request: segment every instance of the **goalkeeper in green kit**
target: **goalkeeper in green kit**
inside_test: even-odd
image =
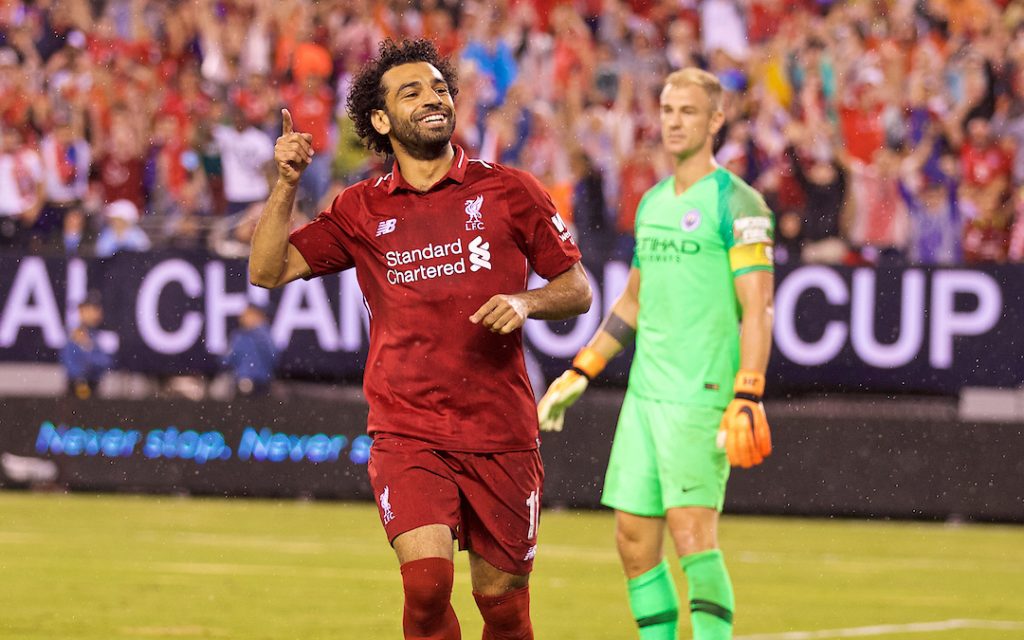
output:
[[[762,197],[738,177],[714,163],[712,138],[723,124],[722,88],[715,76],[693,67],[669,74],[659,98],[663,147],[674,157],[674,173],[645,193],[636,214],[636,249],[626,287],[591,340],[573,360],[573,367],[552,383],[538,407],[542,430],[561,430],[565,412],[609,360],[635,339],[635,352],[605,480],[602,503],[616,511],[616,542],[626,576],[629,601],[642,640],[676,639],[680,605],[668,563],[662,553],[665,525],[678,553],[689,588],[688,607],[695,640],[731,639],[734,605],[732,585],[716,537],[730,466],[758,465],[771,451],[770,433],[761,400],[771,343],[773,283],[772,243],[774,220]]]

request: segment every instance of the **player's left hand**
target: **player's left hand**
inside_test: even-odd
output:
[[[538,404],[538,413],[539,427],[541,431],[562,431],[566,410],[576,402],[586,389],[590,380],[584,375],[570,368],[552,382],[545,394]]]
[[[730,402],[723,415],[718,435],[718,446],[725,449],[730,465],[748,468],[761,463],[772,452],[771,435],[761,397],[764,390],[764,375],[755,372],[741,371],[737,374],[735,386],[735,398]]]
[[[492,297],[469,318],[472,323],[481,325],[494,333],[507,334],[522,327],[528,317],[529,312],[527,303],[521,297],[514,295],[499,294]]]

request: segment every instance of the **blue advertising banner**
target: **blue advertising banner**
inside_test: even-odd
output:
[[[284,401],[251,397],[227,403],[166,399],[138,401],[55,399],[5,399],[0,405],[0,488],[37,488],[54,490],[369,500],[374,497],[366,472],[372,441],[365,433],[367,408],[361,399],[340,394],[334,399],[294,398]],[[1024,444],[1024,424],[978,424],[939,419],[888,419],[877,412],[870,418],[853,411],[808,416],[787,409],[785,400],[766,403],[772,424],[774,452],[763,464],[751,470],[733,470],[725,507],[729,513],[749,513],[1024,522],[1024,483],[1020,483]],[[542,434],[541,452],[545,467],[544,506],[597,508],[622,397],[621,390],[589,390],[569,414],[563,432]]]
[[[157,401],[81,401],[69,398],[57,400],[35,399],[7,399],[0,410],[0,472],[10,485],[56,482],[67,489],[274,497],[321,497],[363,499],[373,496],[365,470],[372,439],[365,434],[366,406],[360,402],[284,403],[268,399],[252,399],[231,403],[198,403],[185,400]],[[50,464],[52,477],[43,478]]]
[[[358,382],[366,356],[369,321],[353,272],[290,284],[273,292],[249,286],[245,262],[204,255],[165,253],[119,255],[109,260],[47,259],[35,256],[0,256],[0,361],[55,361],[70,328],[76,325],[76,305],[92,290],[100,291],[103,302],[107,343],[112,345],[118,368],[155,374],[216,373],[240,314],[250,301],[267,306],[272,337],[283,352],[280,375]],[[779,269],[776,274],[775,341],[769,375],[769,392],[828,390],[882,393],[955,393],[964,386],[1016,387],[1024,383],[1024,264],[975,268],[859,268],[806,265]],[[552,379],[590,337],[626,283],[628,264],[610,261],[589,271],[596,292],[590,313],[560,324],[531,320],[524,329],[529,360]],[[629,357],[615,359],[601,382],[613,385],[625,385]]]

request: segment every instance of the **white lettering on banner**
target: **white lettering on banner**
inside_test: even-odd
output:
[[[597,329],[602,319],[600,295],[596,288],[593,293],[594,300],[589,311],[585,314],[576,317],[573,328],[567,333],[561,334],[554,332],[546,321],[533,319],[527,320],[524,326],[524,333],[532,345],[545,355],[557,357],[570,357],[586,344]],[[528,289],[541,288],[545,283],[544,279],[534,273],[529,278]],[[595,280],[588,270],[587,276],[590,281]]]
[[[181,353],[193,347],[200,338],[204,324],[202,314],[196,311],[188,311],[183,314],[181,323],[177,329],[169,331],[162,326],[159,315],[159,301],[165,287],[172,283],[179,283],[187,297],[198,299],[203,293],[203,279],[197,268],[187,261],[180,259],[170,259],[159,263],[145,275],[139,289],[136,305],[136,321],[140,335],[147,346],[156,352],[169,355]]]
[[[67,264],[67,276],[65,296],[66,305],[65,309],[66,327],[76,327],[79,323],[78,305],[86,298],[88,289],[87,267],[84,260],[80,258],[71,258]]]
[[[898,271],[899,283],[871,268],[856,269],[848,277],[843,269],[810,264],[796,269],[780,279],[775,298],[775,341],[784,359],[797,366],[836,366],[839,356],[854,358],[868,367],[891,370],[911,364],[944,372],[954,368],[964,381],[983,379],[985,372],[970,373],[976,364],[961,355],[982,345],[998,345],[997,329],[1006,308],[1000,282],[1001,273],[959,269],[911,269]],[[135,298],[134,319],[142,344],[135,347],[142,353],[176,354],[199,348],[221,354],[227,346],[228,331],[249,300],[267,305],[272,294],[247,284],[243,270],[217,259],[201,262],[165,258],[138,275],[141,279]],[[272,318],[271,334],[278,347],[306,345],[327,353],[356,353],[366,348],[370,319],[354,270],[340,273],[337,286],[331,279],[297,281],[284,288]],[[65,344],[65,327],[77,324],[77,304],[90,288],[88,262],[76,258],[65,262],[66,274],[50,274],[47,262],[36,256],[25,256],[11,269],[9,285],[0,301],[0,348],[23,348],[23,330],[55,351]],[[536,357],[570,358],[590,339],[628,281],[629,265],[623,262],[606,262],[601,283],[595,282],[595,300],[589,313],[562,324],[529,319],[523,332]],[[468,240],[419,248],[417,257],[442,256],[432,264],[411,263],[392,270],[390,277],[410,282],[469,272],[472,263]],[[105,302],[110,326],[129,324],[132,318],[117,319],[119,299],[130,305],[131,291],[122,296],[110,296]],[[117,336],[111,331],[100,337],[106,350],[118,350]],[[543,279],[533,273],[529,287],[543,287]],[[311,331],[317,336],[299,335],[294,332]],[[295,351],[288,359],[302,357]]]
[[[797,269],[789,274],[778,287],[775,295],[774,334],[777,347],[787,358],[798,364],[809,366],[821,365],[833,359],[840,353],[847,339],[847,326],[838,320],[828,322],[821,337],[816,342],[806,342],[799,336],[796,326],[797,319],[796,306],[803,293],[813,289],[821,290],[830,304],[837,306],[849,303],[849,294],[846,284],[837,272],[825,266],[810,266]]]
[[[910,363],[919,351],[923,342],[924,322],[919,310],[924,309],[925,291],[924,273],[915,269],[904,271],[902,282],[900,312],[900,328],[897,340],[889,345],[877,342],[875,334],[875,319],[877,315],[876,272],[871,269],[858,269],[853,275],[851,314],[851,341],[857,355],[867,364],[881,368],[894,368]]]
[[[930,351],[929,363],[938,370],[952,368],[954,356],[954,340],[956,336],[971,336],[980,335],[993,328],[1002,316],[1003,300],[999,284],[988,273],[962,270],[937,272],[933,278],[932,289]],[[957,294],[971,295],[978,300],[977,308],[972,311],[959,312],[955,310],[955,298]]]
[[[262,305],[270,304],[270,291],[247,284],[244,291],[230,292],[226,262],[214,260],[203,265],[205,281],[191,264],[176,260],[159,264],[147,274],[140,289],[136,315],[140,333],[147,346],[160,353],[169,354],[180,353],[194,347],[205,331],[204,346],[209,353],[220,354],[227,351],[229,318],[240,316],[250,301]],[[354,272],[350,270],[340,274],[339,327],[336,331],[323,280],[297,281],[286,286],[273,317],[272,336],[278,347],[286,347],[296,330],[315,330],[320,348],[327,352],[342,350],[356,352],[363,348],[363,337],[368,334],[369,321]],[[172,282],[178,282],[190,298],[203,297],[204,312],[187,311],[181,325],[174,331],[165,331],[159,317],[159,300],[164,288]],[[244,281],[240,276],[236,285]]]
[[[37,327],[41,329],[44,342],[48,348],[59,349],[64,345],[66,338],[64,327],[45,261],[41,257],[29,256],[22,259],[10,290],[4,303],[0,323],[0,346],[9,347],[15,343],[21,330],[26,327]]]
[[[836,271],[824,266],[807,266],[791,272],[778,287],[775,298],[775,341],[783,355],[797,364],[808,366],[823,365],[836,358],[849,341],[858,357],[866,364],[880,368],[895,368],[908,365],[918,356],[923,345],[925,312],[930,316],[929,364],[936,369],[951,369],[954,363],[954,344],[956,337],[981,335],[995,327],[1002,315],[1003,301],[999,284],[986,272],[961,270],[940,270],[932,273],[932,293],[930,309],[925,309],[925,276],[920,270],[909,270],[904,274],[901,290],[899,338],[892,344],[880,344],[874,333],[877,291],[875,272],[867,268],[855,270],[852,281],[852,302],[847,284]],[[812,342],[805,341],[797,333],[797,304],[804,293],[814,289],[822,290],[830,306],[850,306],[850,328],[840,320],[829,320],[821,337]],[[956,312],[955,301],[957,294],[973,296],[978,302],[975,310]]]
[[[79,325],[78,305],[87,297],[88,288],[88,271],[86,262],[81,258],[72,258],[67,262],[65,301],[65,318],[67,327],[75,327]],[[113,330],[99,330],[95,337],[98,346],[105,352],[112,354],[117,353],[120,348],[120,336]],[[109,303],[102,305],[105,311]]]
[[[226,352],[228,347],[227,320],[229,316],[236,317],[240,316],[249,303],[248,291],[229,293],[226,289],[226,274],[225,263],[218,261],[210,261],[205,266],[205,277],[206,285],[205,306],[206,322],[205,341],[207,351],[214,354],[222,354]]]
[[[310,329],[316,333],[319,348],[324,351],[336,351],[338,347],[338,333],[325,289],[323,279],[318,278],[313,280],[296,280],[284,287],[282,296],[275,312],[271,329],[272,340],[280,348],[286,347],[291,340],[293,332],[300,329]]]

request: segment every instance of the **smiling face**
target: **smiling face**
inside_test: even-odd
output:
[[[384,89],[385,109],[373,111],[372,123],[375,130],[383,135],[387,135],[396,149],[401,148],[418,159],[428,159],[438,157],[448,145],[453,134],[455,125],[455,110],[450,90],[440,71],[431,64],[424,62],[414,62],[393,67],[383,74],[381,82]]]
[[[705,149],[710,153],[713,137],[721,127],[724,121],[724,115],[704,89],[697,84],[667,84],[662,91],[660,99],[660,116],[662,140],[665,149],[678,160],[684,160]]]

